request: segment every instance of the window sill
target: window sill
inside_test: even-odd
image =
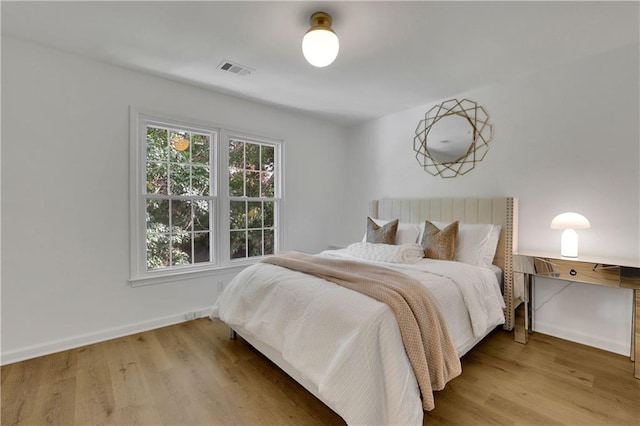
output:
[[[197,269],[176,270],[164,272],[154,273],[144,276],[130,278],[129,282],[132,287],[138,287],[161,284],[171,283],[210,276],[236,274],[259,260],[255,259],[248,261],[235,262],[223,266],[219,266]]]

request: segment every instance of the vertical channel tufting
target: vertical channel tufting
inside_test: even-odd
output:
[[[390,215],[389,219],[393,219],[398,218],[400,217],[402,202],[401,200],[394,200],[392,204],[391,217]]]
[[[439,199],[433,199],[430,203],[430,209],[429,216],[426,218],[428,219],[436,221],[440,221],[445,220],[442,218],[441,211],[441,203]]]
[[[452,221],[459,220],[457,221],[464,222],[465,217],[466,215],[466,201],[463,199],[454,199],[453,204]]]
[[[513,253],[517,248],[518,200],[514,198],[506,198],[484,199],[472,198],[401,200],[395,199],[374,200],[369,203],[369,215],[376,218],[385,219],[392,219],[399,218],[401,222],[420,223],[426,220],[449,222],[456,220],[467,223],[488,223],[501,224],[503,228],[494,263],[502,268],[504,274],[505,330],[512,330],[514,325],[513,276]]]
[[[478,202],[478,212],[477,223],[493,223],[493,213],[492,209],[493,201],[492,199],[479,199]]]
[[[410,203],[410,209],[409,220],[407,220],[411,223],[419,223],[420,221],[420,205],[418,200],[411,200]]]
[[[379,201],[377,200],[373,200],[369,202],[369,205],[368,216],[374,218],[378,218],[379,216],[379,210],[378,212],[379,205]]]

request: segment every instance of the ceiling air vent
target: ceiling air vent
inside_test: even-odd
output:
[[[245,76],[251,73],[253,70],[250,68],[230,61],[224,60],[219,64],[218,69],[232,73],[242,76]]]

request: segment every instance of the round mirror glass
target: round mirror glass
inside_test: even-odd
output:
[[[431,158],[440,163],[454,163],[466,155],[474,140],[473,127],[469,120],[464,116],[453,113],[439,118],[431,127],[427,135],[427,141],[426,148]]]

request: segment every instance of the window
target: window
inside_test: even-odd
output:
[[[131,281],[161,278],[160,282],[177,274],[201,272],[222,267],[245,264],[252,259],[277,252],[280,238],[279,213],[281,206],[280,172],[281,142],[264,138],[251,137],[235,133],[231,134],[220,128],[146,115],[132,111],[132,184],[131,195],[132,263]]]
[[[215,200],[213,188],[214,180],[211,173],[212,147],[216,136],[215,132],[200,132],[190,129],[163,126],[155,123],[147,123],[145,127],[146,139],[145,172],[146,266],[148,270],[210,262],[214,261],[211,249],[212,207]]]
[[[232,259],[253,257],[274,254],[274,239],[276,228],[274,220],[274,213],[277,201],[275,197],[275,146],[267,144],[237,139],[230,139],[228,145],[229,162],[228,166],[229,180],[230,242],[230,255]]]

